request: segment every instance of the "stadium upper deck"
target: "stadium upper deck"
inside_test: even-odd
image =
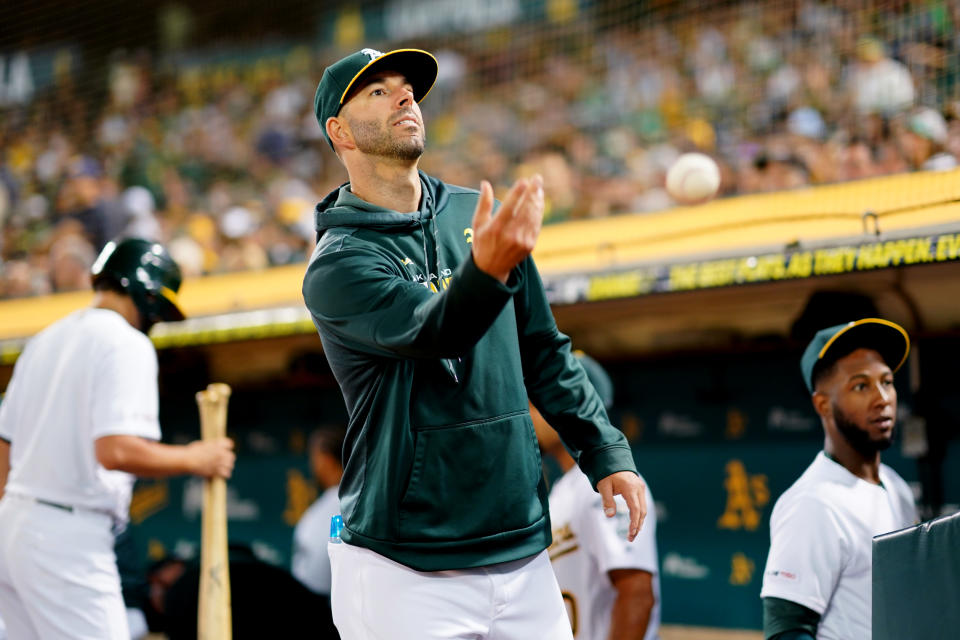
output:
[[[445,37],[419,35],[458,4],[432,1],[431,23],[413,2],[364,3],[362,11],[340,7],[312,17],[264,22],[263,31],[284,36],[254,43],[256,11],[243,20],[223,7],[173,14],[148,6],[143,17],[127,16],[113,32],[108,17],[93,12],[72,31],[52,30],[49,40],[22,38],[5,45],[2,112],[0,297],[16,297],[87,288],[86,271],[99,246],[117,232],[154,236],[168,242],[189,276],[252,269],[301,261],[311,245],[311,204],[345,178],[341,167],[325,147],[312,114],[312,93],[324,62],[335,48],[416,44],[440,52],[444,74],[425,104],[429,145],[423,168],[451,182],[474,186],[483,177],[502,188],[518,174],[539,171],[547,177],[548,222],[660,210],[674,205],[662,188],[663,172],[679,152],[699,147],[722,163],[724,196],[786,189],[954,165],[960,150],[960,122],[957,118],[957,9],[950,4],[786,2],[663,3],[646,11],[624,2],[573,3],[564,14],[557,3],[500,2],[486,14],[448,23]],[[218,14],[235,27],[232,42],[212,27]],[[133,44],[130,28],[146,47],[129,56],[108,51]],[[310,38],[302,23],[319,24]],[[99,10],[110,3],[86,3]]]

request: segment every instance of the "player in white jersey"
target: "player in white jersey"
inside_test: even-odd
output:
[[[161,444],[158,418],[157,357],[146,332],[157,321],[184,318],[175,301],[181,278],[179,270],[162,245],[129,238],[118,243],[108,243],[93,268],[94,298],[91,307],[72,313],[40,332],[30,341],[17,362],[0,411],[0,609],[11,637],[18,640],[90,638],[127,640],[130,636],[113,548],[115,534],[126,525],[135,475],[161,476],[184,473],[229,477],[235,460],[229,439],[178,446]]]
[[[647,484],[645,491],[648,509],[643,529],[631,543],[626,538],[629,520],[625,506],[618,497],[617,513],[611,518],[605,515],[601,498],[565,448],[554,430],[549,427],[534,407],[530,407],[541,450],[555,458],[564,473],[550,489],[549,504],[553,541],[548,551],[570,620],[575,640],[658,639],[660,608],[658,557],[656,539],[656,514],[653,497]],[[608,409],[612,403],[612,383],[604,370],[596,361],[579,352],[576,356]]]
[[[314,592],[329,598],[331,589],[331,572],[327,546],[330,535],[331,518],[340,513],[338,490],[343,471],[342,462],[342,451],[345,432],[342,428],[328,427],[314,431],[311,435],[308,448],[311,470],[323,492],[304,513],[295,527],[291,568],[293,576]]]
[[[897,397],[892,374],[903,364],[909,354],[909,337],[903,328],[887,320],[868,318],[820,330],[807,347],[801,361],[802,374],[825,432],[824,449],[795,483],[777,501],[771,517],[771,544],[762,585],[765,638],[777,640],[866,640],[871,637],[872,595],[872,537],[912,525],[918,520],[911,492],[901,477],[880,462],[880,452],[891,445],[897,411]]]

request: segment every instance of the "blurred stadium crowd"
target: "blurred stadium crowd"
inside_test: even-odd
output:
[[[858,2],[734,3],[670,21],[634,21],[587,36],[553,36],[549,43],[488,39],[486,50],[463,52],[451,41],[409,43],[437,51],[442,68],[438,85],[424,103],[429,139],[422,169],[450,182],[473,187],[486,178],[501,190],[519,175],[539,171],[546,177],[549,222],[661,210],[674,205],[662,187],[665,170],[681,152],[697,149],[713,155],[721,165],[723,196],[786,189],[904,172],[954,167],[960,152],[960,1],[887,2],[882,9],[864,10]],[[337,55],[293,46],[282,58],[242,66],[204,65],[161,66],[150,52],[117,57],[104,80],[106,100],[93,101],[67,73],[23,103],[0,105],[0,297],[16,297],[87,288],[89,266],[103,243],[120,233],[164,240],[188,276],[259,268],[305,260],[313,245],[312,207],[319,198],[345,180],[345,172],[327,147],[313,114],[313,94],[324,63]]]

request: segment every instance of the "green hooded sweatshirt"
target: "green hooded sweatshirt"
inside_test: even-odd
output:
[[[349,416],[343,455],[344,473],[339,490],[345,542],[367,548],[414,569],[428,571],[476,567],[523,558],[545,549],[551,540],[546,491],[537,441],[528,409],[528,397],[559,434],[593,484],[615,471],[637,471],[624,434],[611,426],[602,403],[556,325],[534,263],[529,257],[514,269],[506,285],[479,270],[472,260],[472,219],[479,192],[445,184],[421,172],[422,196],[419,211],[404,214],[378,207],[355,197],[346,184],[326,197],[315,209],[318,243],[307,268],[303,288],[304,299],[317,328],[331,369],[341,388]]]

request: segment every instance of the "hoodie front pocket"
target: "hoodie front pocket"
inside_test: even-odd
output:
[[[544,516],[536,489],[542,476],[541,461],[529,415],[524,412],[482,422],[417,431],[413,466],[409,483],[401,503],[399,522],[400,539],[411,541],[471,539],[524,528],[533,524]]]

